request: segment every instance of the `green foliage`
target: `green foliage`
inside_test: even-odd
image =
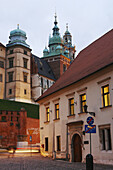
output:
[[[38,119],[39,119],[39,105],[26,103],[13,101],[5,100],[0,99],[0,110],[14,111],[18,111],[18,112],[22,109],[20,108],[24,108],[27,112],[27,117]]]

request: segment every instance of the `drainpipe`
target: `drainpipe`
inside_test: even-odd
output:
[[[53,121],[53,160],[57,159],[56,158],[55,143],[55,125]]]
[[[68,154],[68,125],[66,123],[66,160],[69,161]]]

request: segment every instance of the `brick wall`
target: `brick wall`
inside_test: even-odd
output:
[[[27,118],[27,136],[28,134],[27,139],[28,143],[31,144],[32,143],[33,144],[40,143],[40,138],[39,125],[40,127],[39,123],[39,119]],[[30,142],[30,136],[33,136],[32,137],[32,142]],[[33,129],[33,131],[32,135],[29,134],[30,131],[32,131]]]

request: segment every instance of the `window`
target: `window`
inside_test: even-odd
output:
[[[11,116],[11,121],[13,121],[13,116]]]
[[[12,89],[9,89],[9,95],[13,94],[12,93]]]
[[[8,74],[9,78],[9,82],[12,82],[13,80],[13,72],[9,72]]]
[[[19,122],[19,117],[17,117],[17,122]]]
[[[10,50],[10,54],[13,54],[13,50]]]
[[[27,82],[27,74],[24,73],[24,82]]]
[[[13,58],[9,58],[9,68],[12,68],[13,66]]]
[[[2,79],[2,74],[0,74],[0,82],[4,81]]]
[[[69,115],[74,115],[74,98],[70,98],[72,99],[69,99]]]
[[[61,151],[61,137],[59,136],[57,136],[57,151]]]
[[[101,88],[102,102],[102,107],[105,107],[110,105],[110,96],[109,89],[109,85],[107,85],[102,87]]]
[[[24,49],[24,54],[27,55],[27,51],[25,50]]]
[[[49,108],[50,107],[46,108],[46,121],[49,122],[50,121],[50,117]]]
[[[110,129],[110,125],[106,126],[100,126],[99,129],[100,142],[101,146],[101,150],[107,150],[105,151],[109,150],[112,150],[111,143],[111,136]]]
[[[45,151],[48,151],[48,137],[46,137],[45,140]]]
[[[24,90],[24,94],[27,94],[27,90],[25,88]]]
[[[2,122],[6,122],[6,116],[2,116],[1,119]]]
[[[65,72],[67,68],[65,64],[63,64],[63,74]]]
[[[47,80],[47,88],[49,88],[49,80]]]
[[[23,58],[25,59],[23,59],[24,64],[24,68],[27,68],[27,65],[28,59]]]
[[[41,76],[41,86],[43,89],[43,78]]]
[[[4,68],[4,62],[2,61],[0,61],[0,68]]]
[[[86,94],[85,93],[81,95],[80,96],[80,100],[81,104],[80,102],[81,106],[81,112],[85,112],[84,107],[85,104],[86,106]]]
[[[59,119],[59,104],[55,104],[55,119]]]

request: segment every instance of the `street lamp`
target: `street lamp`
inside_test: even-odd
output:
[[[87,111],[88,106],[86,105],[84,105],[84,109],[85,113],[89,113],[91,115],[95,117],[95,112],[91,112]]]

